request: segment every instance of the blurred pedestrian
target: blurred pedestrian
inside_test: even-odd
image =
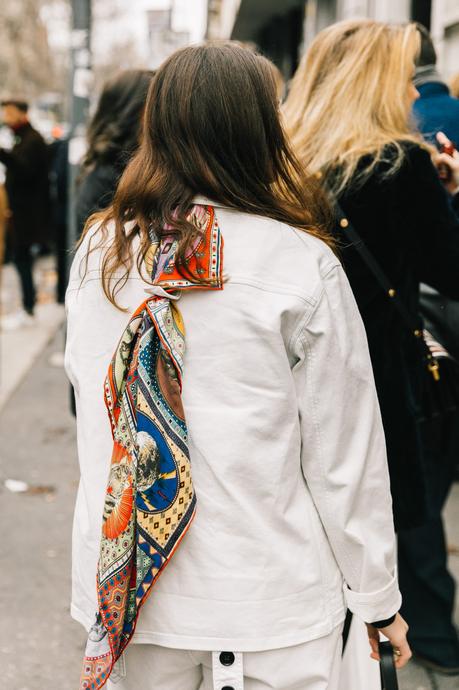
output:
[[[419,289],[421,280],[455,299],[459,298],[459,246],[458,195],[448,193],[441,183],[428,147],[410,125],[411,106],[418,96],[413,80],[420,40],[416,25],[391,26],[369,20],[338,23],[322,31],[311,45],[294,78],[284,112],[295,150],[308,170],[319,175],[388,279],[399,299],[421,331],[422,323],[419,313]],[[429,424],[419,421],[423,414],[422,385],[425,369],[424,356],[412,331],[406,324],[370,267],[339,225],[338,231],[343,261],[366,328],[386,437],[395,520],[399,533],[399,570],[404,604],[402,610],[411,627],[409,638],[418,657],[446,672],[459,674],[459,646],[452,621],[453,583],[446,567],[446,549],[440,513],[445,493],[438,487],[451,479],[453,460],[459,451],[457,413],[448,414]],[[429,523],[428,537],[421,543],[406,529]],[[440,581],[447,582],[447,596],[435,592]]]
[[[50,170],[50,184],[53,230],[56,252],[57,283],[56,288],[56,298],[58,303],[64,303],[67,284],[67,279],[69,248],[68,221],[68,168],[69,164],[68,157],[69,143],[67,137],[61,137],[59,131],[55,130],[57,137],[49,146]]]
[[[98,577],[100,610],[89,637],[81,687],[101,687],[137,624],[134,641],[124,652],[126,663],[115,664],[116,690],[195,690],[198,686],[280,690],[287,687],[337,690],[345,603],[360,617],[382,628],[398,648],[398,667],[410,658],[395,571],[395,546],[383,433],[363,326],[348,284],[324,227],[329,211],[316,184],[306,179],[290,150],[280,124],[275,80],[269,61],[237,46],[225,44],[182,48],[161,66],[149,91],[141,146],[123,174],[111,208],[90,220],[73,264],[67,299],[68,318],[67,369],[76,391],[81,483],[77,501],[74,536],[73,615],[89,627],[98,606],[94,584],[100,534],[102,530]],[[111,426],[100,395],[108,366],[105,390]],[[377,657],[377,627],[372,627],[372,656]],[[105,495],[107,461],[113,448],[109,485]]]
[[[425,138],[436,146],[436,134],[440,131],[444,132],[448,138],[459,145],[459,100],[451,95],[448,86],[442,78],[437,69],[437,56],[433,41],[427,29],[422,24],[417,24],[421,40],[419,53],[416,60],[416,70],[414,80],[414,84],[420,95],[413,107],[416,123]]]
[[[47,235],[49,218],[49,191],[47,147],[41,135],[31,125],[28,118],[28,105],[26,101],[11,98],[1,101],[3,121],[14,133],[14,145],[10,151],[0,147],[0,162],[6,166],[6,176],[5,185],[10,207],[9,229],[14,263],[19,274],[22,292],[23,311],[3,320],[2,325],[7,328],[14,328],[32,323],[36,300],[36,291],[33,279],[33,257],[31,249],[43,236]]]
[[[83,162],[80,182],[77,192],[76,212],[78,229],[80,235],[87,220],[91,214],[110,205],[119,179],[130,158],[138,146],[142,115],[144,110],[148,89],[154,72],[146,70],[125,70],[114,77],[105,84],[96,110],[88,128],[88,149]]]
[[[5,256],[6,232],[7,223],[9,215],[8,201],[4,185],[0,184],[0,275],[2,270]]]

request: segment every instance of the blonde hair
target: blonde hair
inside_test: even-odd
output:
[[[353,184],[364,181],[378,163],[389,158],[387,146],[391,145],[388,173],[395,171],[402,163],[404,155],[402,141],[412,141],[422,145],[422,139],[411,126],[407,90],[414,71],[414,64],[420,45],[420,38],[415,25],[393,26],[369,20],[356,20],[336,23],[319,33],[304,56],[292,81],[291,89],[284,108],[285,124],[296,154],[310,173],[326,175],[335,193],[340,193],[352,178]],[[366,154],[372,158],[364,170],[359,164]]]

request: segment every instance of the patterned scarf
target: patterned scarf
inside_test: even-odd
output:
[[[183,289],[222,289],[223,241],[212,206],[193,206],[188,218],[200,231],[185,259],[190,274],[204,279],[205,285],[180,275],[175,266],[176,240],[172,235],[154,236],[146,258],[147,269],[152,278],[151,296],[142,303],[132,316],[112,358],[105,384],[105,400],[111,423],[114,444],[105,502],[97,582],[99,610],[87,642],[80,689],[99,689],[106,683],[116,662],[132,637],[141,607],[187,530],[195,514],[196,498],[192,483],[186,424],[181,399],[181,385],[185,342],[183,321],[175,303]]]

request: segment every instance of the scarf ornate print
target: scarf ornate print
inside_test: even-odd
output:
[[[181,399],[181,385],[185,342],[183,321],[175,302],[183,289],[222,289],[223,241],[212,206],[193,206],[188,219],[197,227],[198,234],[186,258],[188,278],[177,272],[174,260],[178,242],[172,235],[154,236],[145,261],[153,283],[148,291],[153,294],[136,309],[120,340],[110,365],[105,384],[105,400],[111,423],[114,444],[105,502],[97,582],[99,610],[87,642],[80,689],[99,689],[106,683],[117,660],[131,639],[141,607],[187,530],[194,516],[196,504],[187,443],[187,430]],[[205,283],[198,282],[191,276],[199,276]]]

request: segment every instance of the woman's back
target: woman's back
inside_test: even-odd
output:
[[[353,440],[344,431],[338,435],[344,408],[355,396],[364,433],[370,433],[377,412],[370,380],[362,380],[361,324],[338,260],[322,242],[276,221],[216,206],[217,219],[224,237],[225,286],[221,292],[182,293],[178,304],[188,333],[182,396],[187,419],[193,479],[198,499],[197,517],[166,575],[159,582],[137,625],[137,639],[177,647],[185,634],[187,647],[205,648],[204,635],[218,645],[231,647],[237,637],[240,649],[264,649],[300,643],[319,634],[326,634],[343,618],[342,577],[321,523],[336,520],[332,515],[319,515],[313,501],[322,504],[335,481],[329,475],[330,467],[350,481],[363,470],[357,458],[346,455]],[[100,392],[115,342],[128,316],[110,306],[102,292],[98,262],[101,255],[91,254],[86,276],[81,284],[76,260],[67,298],[69,321],[67,369],[78,393],[79,449],[82,477],[75,524],[73,614],[87,625],[95,604],[87,598],[97,560],[102,513],[101,508],[112,441],[108,419]],[[148,295],[148,287],[134,271],[118,298],[130,311]],[[345,370],[337,363],[328,378],[323,375],[322,356],[336,361],[347,350]],[[334,509],[353,512],[353,496],[334,494]],[[359,547],[342,534],[334,546],[358,557]],[[385,457],[382,436],[371,433],[371,453]],[[311,424],[309,443],[301,463],[302,445],[308,442],[301,424],[309,424],[314,415],[317,435]],[[382,517],[391,507],[383,501],[378,511]],[[336,340],[329,332],[331,318],[335,320]],[[306,356],[317,360],[315,373],[311,363],[302,362]],[[303,390],[306,366],[310,391]],[[329,449],[321,461],[321,442]],[[310,405],[321,389],[314,411]],[[356,511],[365,510],[366,496]],[[85,347],[90,333],[91,348]],[[352,378],[354,391],[347,389]]]

